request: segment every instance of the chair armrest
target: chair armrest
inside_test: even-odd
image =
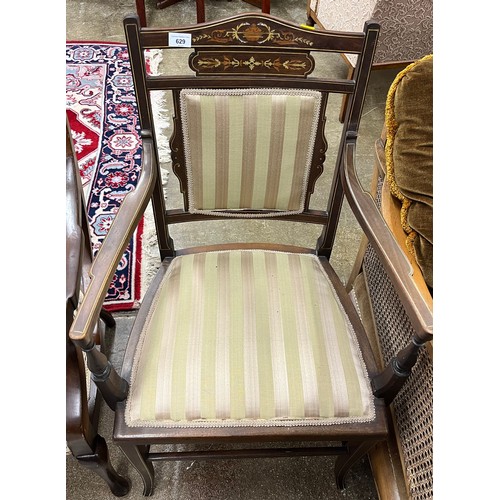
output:
[[[341,172],[341,179],[345,194],[353,212],[362,228],[377,254],[402,302],[404,308],[419,340],[425,342],[432,340],[433,326],[433,313],[419,291],[412,278],[413,269],[408,259],[397,242],[377,207],[372,196],[363,189],[357,175],[355,167],[355,154],[356,138],[352,136],[347,139]]]
[[[84,294],[69,333],[71,339],[76,342],[83,348],[92,344],[92,332],[99,315],[112,279],[125,250],[146,208],[152,192],[156,178],[157,169],[152,138],[146,136],[143,140],[143,156],[142,171],[136,188],[125,197],[105,238],[90,268],[90,281]]]

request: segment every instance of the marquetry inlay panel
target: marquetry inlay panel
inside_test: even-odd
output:
[[[258,54],[252,52],[228,51],[223,53],[214,51],[205,51],[201,50],[191,56],[190,63],[190,67],[198,74],[249,74],[272,75],[282,74],[289,76],[298,76],[303,77],[311,73],[314,67],[314,60],[306,52],[290,52],[286,54],[271,51],[267,52],[259,51]]]
[[[234,44],[234,42],[255,44],[290,45],[291,44],[304,47],[313,46],[313,43],[308,36],[300,35],[294,30],[275,25],[275,23],[257,22],[244,22],[234,26],[222,29],[215,29],[209,32],[194,36],[192,41],[194,45],[200,42],[214,42],[220,44]]]

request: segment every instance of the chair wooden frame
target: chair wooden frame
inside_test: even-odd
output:
[[[392,26],[393,20],[388,20],[389,28],[390,32],[381,35],[381,41],[383,37],[391,41],[394,46],[408,47],[405,55],[397,57],[396,56],[386,57],[381,61],[376,55],[372,70],[402,69],[427,53],[432,52],[432,40],[427,40],[429,33],[430,20],[432,17],[432,12],[427,12],[428,5],[420,5],[417,13],[412,11],[414,6],[409,6],[405,4],[398,9],[401,14],[401,25],[399,29],[402,37],[399,41],[394,36],[394,26]],[[319,3],[314,0],[308,0],[307,5],[307,24],[312,27],[316,26],[322,29],[334,29],[332,27],[328,28],[327,22],[318,15]],[[381,21],[389,14],[383,9],[374,6],[372,14],[377,21]],[[414,42],[411,38],[407,40],[406,38],[413,28],[414,30],[412,37],[419,37],[423,46],[420,52],[415,50],[412,46]],[[347,67],[347,78],[351,78],[354,72],[353,61],[344,55],[342,55]],[[328,3],[324,0],[322,7],[325,11],[329,11],[334,8],[343,9],[346,5],[330,3],[330,8],[327,7]],[[339,19],[345,19],[352,22],[356,19],[355,15],[351,12],[341,13]],[[339,116],[340,123],[344,121],[347,103],[345,98]],[[417,20],[427,26],[421,31],[411,26],[411,23]],[[426,15],[430,18],[428,23],[424,23]],[[347,26],[352,26],[352,24],[347,24]],[[391,5],[386,2],[385,5]],[[405,23],[409,23],[408,27]]]
[[[67,203],[66,222],[67,226],[66,249],[67,255],[66,268],[66,439],[68,448],[81,465],[93,471],[106,482],[115,496],[124,496],[130,491],[130,484],[128,480],[117,473],[110,462],[106,440],[97,431],[101,398],[94,383],[87,389],[85,365],[81,349],[71,341],[68,334],[80,299],[81,283],[91,263],[91,253],[89,232],[85,212],[85,203],[76,159],[70,134],[68,123],[66,129],[66,189]],[[104,346],[104,332],[99,321],[93,336],[97,345]],[[114,318],[103,309],[99,316],[109,328],[115,325]]]
[[[427,495],[432,486],[432,474],[424,474],[420,471],[432,463],[432,446],[429,446],[428,436],[429,430],[432,426],[432,415],[425,412],[425,418],[422,413],[416,414],[415,407],[419,406],[418,401],[426,400],[432,406],[432,392],[428,389],[429,381],[423,378],[422,374],[432,374],[432,341],[425,344],[425,351],[421,353],[420,368],[415,375],[416,379],[407,389],[406,399],[396,401],[389,414],[389,421],[391,432],[388,442],[377,446],[370,450],[369,457],[370,464],[381,500],[396,500],[412,498],[414,491],[426,491]],[[376,165],[374,171],[374,197],[380,198],[380,210],[400,247],[407,256],[413,268],[412,278],[415,284],[413,304],[423,300],[427,306],[427,316],[433,318],[433,300],[420,269],[415,260],[406,247],[406,235],[401,226],[401,204],[391,194],[385,178],[386,171],[385,162],[385,126],[381,138],[376,141],[375,148]],[[398,410],[401,415],[402,405],[412,418],[413,427],[418,429],[422,444],[419,450],[413,450],[408,458],[409,438],[401,435],[401,422],[398,418]],[[363,261],[366,257],[368,242],[360,246],[358,264],[354,266],[350,282],[354,284],[355,273],[364,273]],[[377,353],[382,365],[384,357],[384,348],[381,341],[377,339],[378,347]],[[372,312],[366,320],[377,324]],[[409,334],[406,330],[400,332],[400,340]],[[405,405],[409,397],[413,404]],[[417,461],[422,469],[417,473]],[[367,294],[369,290],[365,279]],[[394,309],[388,309],[390,315]],[[375,331],[375,335],[380,336],[379,332]],[[426,457],[427,465],[422,456]],[[408,470],[408,465],[414,469]]]
[[[152,494],[154,479],[153,461],[210,458],[312,455],[338,455],[335,466],[336,483],[342,489],[348,469],[377,443],[387,438],[386,408],[409,375],[416,351],[433,336],[425,316],[420,316],[408,305],[418,336],[379,374],[361,322],[340,280],[329,263],[343,199],[345,194],[366,233],[377,247],[399,292],[407,301],[412,283],[405,275],[409,272],[407,263],[379,215],[359,188],[354,165],[356,138],[379,29],[377,23],[366,23],[364,33],[339,33],[324,31],[311,31],[265,14],[242,14],[202,25],[164,29],[141,28],[137,16],[126,16],[124,23],[139,109],[143,141],[143,170],[136,189],[125,198],[92,268],[92,279],[71,328],[71,339],[87,352],[89,369],[105,400],[115,412],[114,440],[143,477],[145,495]],[[128,427],[124,415],[135,347],[153,299],[155,289],[176,256],[213,250],[250,248],[316,254],[353,325],[374,391],[375,418],[367,423],[282,427],[194,428]],[[216,219],[218,215],[190,214],[180,130],[178,101],[180,89],[201,87],[216,89],[274,87],[319,90],[325,98],[330,92],[349,95],[346,119],[342,132],[327,209],[323,211],[309,209],[309,201],[316,180],[323,171],[327,145],[324,133],[324,116],[320,119],[304,211],[298,214],[281,216],[283,220],[321,224],[323,229],[315,249],[265,244],[235,244],[177,250],[168,230],[169,224]],[[107,287],[132,232],[152,198],[162,265],[138,313],[130,338],[120,377],[105,357],[96,348],[90,331],[98,318]],[[213,57],[214,51],[225,57],[257,57],[261,50],[266,57],[295,54],[303,60],[316,50],[329,53],[353,52],[360,55],[353,79],[340,80],[308,76],[309,69],[298,76],[288,69],[280,73],[274,66],[268,73],[214,72],[195,65],[197,58]],[[162,184],[158,171],[159,164],[149,96],[149,92],[162,89],[172,90],[175,111],[173,136],[171,142],[173,170],[180,182],[185,204],[183,209],[166,210]],[[190,66],[196,74],[185,76],[148,76],[145,70],[144,50],[156,48],[168,49],[168,31],[190,34],[194,51],[190,58]],[[266,449],[199,450],[172,453],[152,452],[150,446],[154,444],[190,443],[195,445],[265,443]],[[272,442],[299,443],[304,441],[317,441],[318,447],[272,448]],[[264,212],[259,214],[271,219],[275,214]],[[244,215],[256,215],[255,211],[247,210]],[[233,218],[238,216],[227,211],[226,217]],[[338,444],[325,446],[328,441]]]

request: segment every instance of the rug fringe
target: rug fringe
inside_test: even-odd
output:
[[[151,91],[151,103],[154,115],[154,121],[156,132],[156,138],[160,163],[165,163],[170,161],[170,149],[165,131],[170,125],[170,121],[165,102],[165,92],[161,91]],[[162,51],[158,49],[151,49],[147,52],[150,59],[150,70],[152,75],[159,75],[159,67],[163,59]]]
[[[163,164],[170,161],[170,149],[167,136],[165,132],[170,126],[169,116],[166,108],[164,92],[162,91],[153,91],[151,94],[151,104],[154,115],[154,122],[159,158],[161,167],[164,168]]]
[[[153,211],[151,203],[149,203],[144,214],[144,227],[142,243],[142,265],[141,288],[141,303],[144,294],[157,272],[160,266],[160,258]],[[168,181],[168,172],[166,164],[171,161],[167,130],[170,126],[169,114],[167,109],[165,92],[161,91],[153,91],[151,94],[151,103],[154,116],[155,132],[160,164],[160,170],[162,177],[162,185],[166,197],[166,188]],[[162,50],[152,49],[147,52],[150,58],[150,70],[153,75],[159,74],[159,66],[163,59]]]

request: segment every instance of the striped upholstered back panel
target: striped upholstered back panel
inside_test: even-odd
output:
[[[315,91],[286,89],[182,90],[180,103],[186,160],[190,212],[213,213],[224,215],[221,211],[226,210],[236,211],[236,216],[244,216],[244,210],[272,210],[277,215],[300,213],[304,208],[306,191],[319,116],[322,95]]]
[[[142,332],[134,362],[126,415],[128,426],[263,426],[328,424],[370,421],[374,416],[374,406],[365,366],[349,320],[340,304],[336,293],[319,260],[315,255],[254,250],[213,252],[175,257],[157,292],[150,314]]]

